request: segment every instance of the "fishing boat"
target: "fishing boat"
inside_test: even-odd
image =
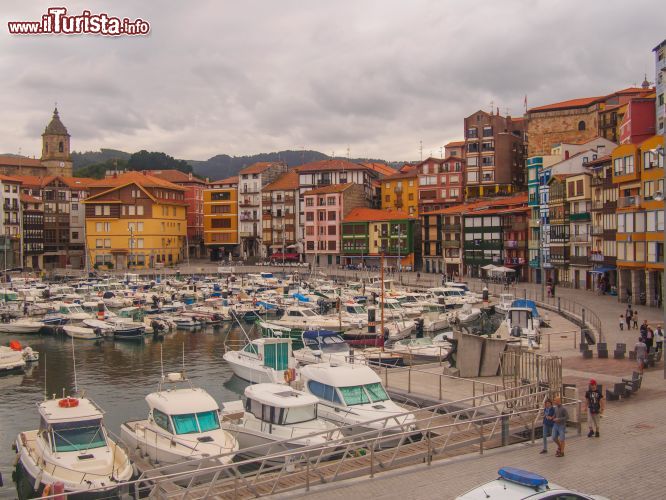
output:
[[[17,455],[16,478],[18,497],[22,499],[52,494],[55,484],[62,484],[65,494],[79,494],[86,498],[100,498],[119,497],[123,492],[122,484],[132,479],[133,467],[126,451],[110,437],[103,423],[103,412],[92,400],[82,397],[51,398],[37,405],[40,418],[40,429],[18,433],[15,445]],[[95,490],[85,495],[90,490]]]
[[[26,366],[26,362],[21,351],[12,349],[12,348],[5,346],[0,346],[0,374],[3,374],[21,371]]]
[[[292,305],[285,308],[285,313],[283,317],[279,319],[274,319],[269,322],[272,324],[287,328],[294,332],[300,333],[305,330],[312,330],[319,329],[323,330],[344,331],[349,326],[341,322],[340,318],[329,316],[322,316],[309,307],[296,305]]]
[[[111,337],[115,340],[124,341],[135,341],[139,342],[143,341],[146,330],[146,325],[142,323],[119,321],[105,321],[89,319],[83,321],[84,325],[90,328],[101,331],[104,336]]]
[[[512,305],[514,301],[514,294],[509,294],[503,293],[500,294],[498,303],[495,306],[495,311],[496,311],[502,314],[507,314]]]
[[[296,361],[292,355],[291,338],[261,338],[249,341],[241,350],[227,350],[222,357],[229,365],[236,376],[252,383],[274,383],[281,384],[295,380]]]
[[[318,397],[319,401],[318,413],[320,417],[343,427],[342,431],[346,436],[371,431],[383,431],[383,436],[415,430],[415,416],[391,400],[378,375],[368,366],[357,364],[346,364],[335,366],[325,363],[307,365],[300,370],[305,391]]]
[[[271,455],[294,451],[303,448],[325,446],[329,443],[343,438],[336,425],[318,417],[317,411],[319,399],[313,395],[278,384],[262,383],[248,386],[244,391],[245,401],[228,402],[223,405],[223,427],[237,437],[239,445],[239,455],[247,458],[268,457],[267,464],[276,464],[284,462],[284,457],[269,458]],[[324,459],[335,453],[335,446],[330,451],[324,454]],[[317,449],[311,455],[319,457],[321,452]],[[304,457],[310,454],[304,449]]]
[[[509,340],[519,341],[522,346],[530,348],[538,348],[540,343],[540,334],[539,319],[535,316],[532,308],[513,305],[509,309],[505,320],[503,324],[504,328],[499,328],[508,334]],[[499,336],[504,336],[501,332]]]
[[[238,442],[229,432],[221,428],[219,406],[215,401],[204,389],[194,387],[183,373],[170,373],[162,377],[157,391],[145,397],[149,410],[148,419],[126,422],[121,425],[121,439],[130,448],[138,451],[155,464],[178,466],[168,469],[171,473],[188,471],[196,468],[230,463],[238,449]],[[210,461],[201,461],[210,457]]]

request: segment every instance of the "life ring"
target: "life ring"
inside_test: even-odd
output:
[[[68,408],[77,407],[79,404],[79,400],[76,398],[66,397],[68,398],[64,398],[59,401],[59,406],[63,408]]]
[[[293,381],[292,376],[291,370],[289,369],[288,369],[284,371],[284,379],[286,383],[289,383]]]
[[[43,490],[42,495],[43,497],[47,497],[51,495],[52,485],[50,484],[46,484]]]
[[[16,341],[17,340],[12,340],[11,342],[10,340],[9,346],[12,350],[17,351],[21,351],[22,349],[20,342]]]

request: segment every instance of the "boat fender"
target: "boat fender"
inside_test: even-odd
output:
[[[260,354],[256,355],[258,356],[258,360],[261,361],[263,360],[263,356]]]
[[[291,374],[289,370],[290,369],[288,369],[284,371],[284,379],[286,383],[290,383],[291,381]]]
[[[43,497],[47,497],[51,495],[52,485],[50,484],[46,484],[43,490],[42,495]]]

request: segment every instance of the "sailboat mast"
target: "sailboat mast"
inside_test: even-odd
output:
[[[384,331],[384,253],[383,250],[381,254],[380,271],[381,293],[381,302],[380,306],[381,324],[380,333],[383,341]],[[381,345],[381,350],[384,351],[384,343],[382,340]]]

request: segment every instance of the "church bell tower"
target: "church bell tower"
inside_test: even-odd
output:
[[[45,129],[42,135],[43,145],[41,160],[42,165],[46,168],[46,175],[57,175],[72,176],[73,167],[70,154],[70,136],[66,128],[60,119],[57,107],[54,110],[52,119]]]

